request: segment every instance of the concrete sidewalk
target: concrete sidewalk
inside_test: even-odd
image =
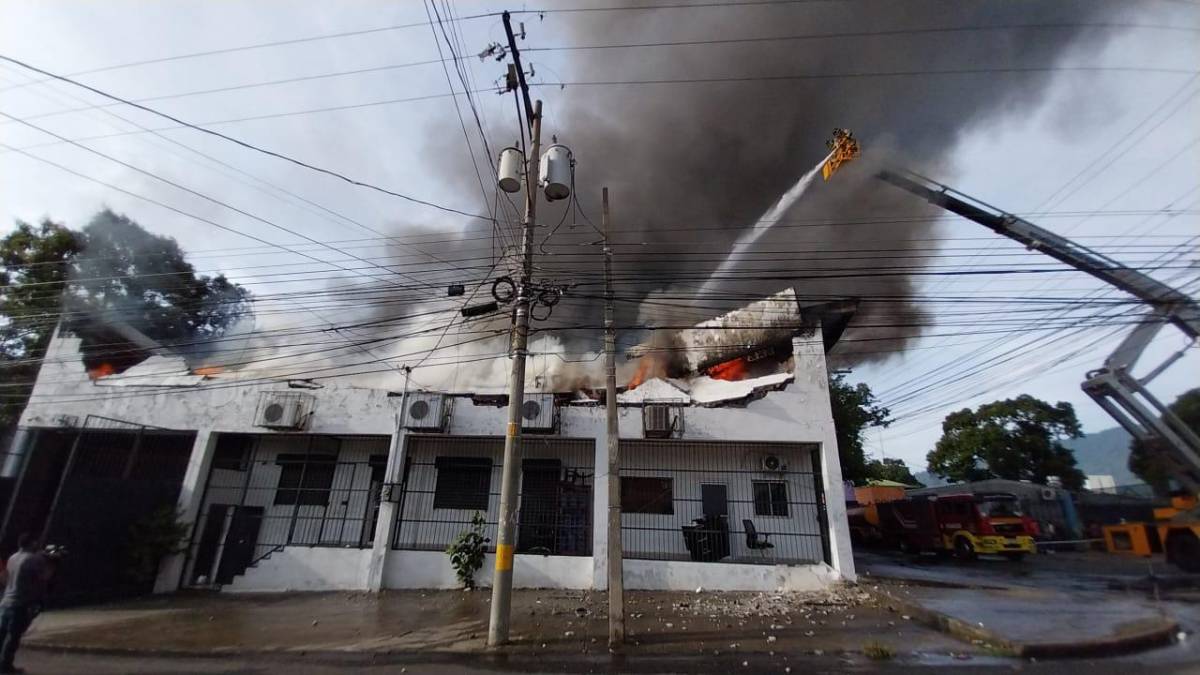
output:
[[[110,606],[47,612],[38,619],[24,644],[35,648],[187,655],[238,654],[373,654],[381,657],[407,653],[477,655],[488,653],[485,643],[490,591],[396,591],[374,595],[359,593],[316,593],[276,595],[181,595]],[[627,593],[628,641],[626,656],[739,659],[741,655],[772,658],[785,666],[789,657],[846,655],[863,660],[866,651],[878,658],[921,659],[987,655],[984,650],[903,618],[867,593],[852,587],[826,592],[793,594],[641,592]],[[501,651],[508,655],[581,662],[598,656],[608,660],[606,596],[568,591],[517,591],[513,603],[513,644]]]
[[[1137,597],[1122,597],[1109,593],[1069,592],[1027,588],[995,589],[959,589],[887,584],[880,584],[878,588],[897,603],[899,608],[927,625],[934,626],[964,640],[985,644],[1000,653],[1032,658],[1059,658],[1106,655],[1143,650],[1172,643],[1180,630],[1180,623],[1163,608]]]
[[[1054,658],[1099,655],[1138,651],[1171,643],[1191,629],[1195,606],[1191,603],[1164,600],[1163,594],[1152,587],[1141,590],[1138,581],[1146,579],[1146,570],[1155,571],[1144,562],[1090,554],[1042,556],[1020,563],[985,560],[971,562],[861,553],[856,559],[865,588],[872,588],[914,618],[964,640],[984,643],[999,652],[1025,657]],[[1178,582],[1177,575],[1156,578]]]

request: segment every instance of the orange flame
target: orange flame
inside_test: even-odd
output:
[[[106,362],[88,370],[88,376],[93,381],[115,373],[116,371],[115,367],[112,364]]]
[[[650,369],[649,358],[643,357],[639,362],[636,370],[627,385],[627,389],[635,389],[647,379],[647,375]]]
[[[646,381],[646,380],[664,376],[666,372],[665,364],[661,363],[654,355],[644,355],[639,361],[638,365],[634,374],[629,381],[627,389],[631,390],[636,388]]]
[[[716,365],[708,369],[707,374],[714,379],[730,381],[744,380],[747,375],[748,365],[744,358],[736,358]]]

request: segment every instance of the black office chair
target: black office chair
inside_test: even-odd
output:
[[[765,556],[766,549],[773,549],[774,545],[769,542],[770,533],[765,534],[760,536],[751,519],[743,519],[743,524],[746,535],[746,544],[748,549],[759,551],[760,555]]]

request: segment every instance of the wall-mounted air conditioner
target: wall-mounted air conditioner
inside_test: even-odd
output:
[[[767,472],[778,473],[787,471],[787,466],[783,459],[777,455],[769,454],[760,458],[760,466],[762,471]]]
[[[681,406],[677,406],[665,403],[647,403],[642,407],[643,429],[644,438],[670,438],[682,431],[683,410]]]
[[[447,397],[443,394],[435,392],[411,392],[407,395],[404,425],[409,430],[428,432],[442,432],[446,430],[449,413],[449,402]]]
[[[557,409],[553,394],[526,394],[521,409],[522,430],[525,431],[546,433],[555,431],[557,424]]]
[[[262,427],[274,429],[290,429],[294,430],[304,428],[314,409],[315,399],[312,395],[296,392],[271,391],[261,393],[259,403],[255,417],[255,425]]]

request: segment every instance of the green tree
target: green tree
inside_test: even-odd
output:
[[[221,276],[197,275],[174,239],[152,234],[127,217],[106,209],[96,214],[80,233],[46,219],[38,227],[19,221],[12,232],[0,240],[0,382],[10,385],[0,390],[0,437],[12,429],[23,409],[53,331],[62,315],[65,330],[78,332],[92,319],[121,319],[162,344],[181,346],[221,335],[232,323],[249,311],[249,292]],[[84,354],[102,354],[113,349],[106,341],[82,332]]]
[[[869,460],[866,465],[866,471],[870,479],[891,481],[913,486],[924,486],[915,477],[902,459],[885,458],[881,460]]]
[[[95,215],[83,230],[84,255],[74,258],[71,303],[91,311],[124,320],[157,341],[170,344],[218,336],[248,310],[249,292],[220,275],[210,277],[197,274],[174,239],[152,234],[127,217],[107,209]]]
[[[1053,405],[1028,395],[1023,395],[1016,398],[997,401],[979,406],[975,411],[965,409],[949,414],[942,423],[943,435],[927,458],[930,471],[952,481],[972,481],[993,478],[1031,481],[1044,484],[1049,476],[1058,476],[1066,488],[1075,489],[1082,487],[1084,476],[1078,469],[1072,451],[1061,444],[1062,439],[1082,437],[1081,429],[1072,405],[1063,401]]]
[[[1129,469],[1154,489],[1157,494],[1166,495],[1169,490],[1170,469],[1159,453],[1154,452],[1153,445],[1134,439],[1130,443]],[[1200,434],[1200,388],[1194,388],[1180,395],[1168,408],[1196,433]]]
[[[869,386],[865,383],[847,384],[844,373],[835,373],[828,379],[833,419],[835,426],[843,479],[859,484],[872,477],[868,470],[863,444],[866,429],[875,426],[887,427],[890,423],[890,411],[879,404]]]
[[[18,220],[15,230],[0,240],[0,381],[8,385],[0,390],[0,437],[15,426],[31,387],[28,383],[34,379],[56,324],[62,301],[62,293],[71,270],[69,261],[83,249],[82,235],[48,219],[36,226]]]

